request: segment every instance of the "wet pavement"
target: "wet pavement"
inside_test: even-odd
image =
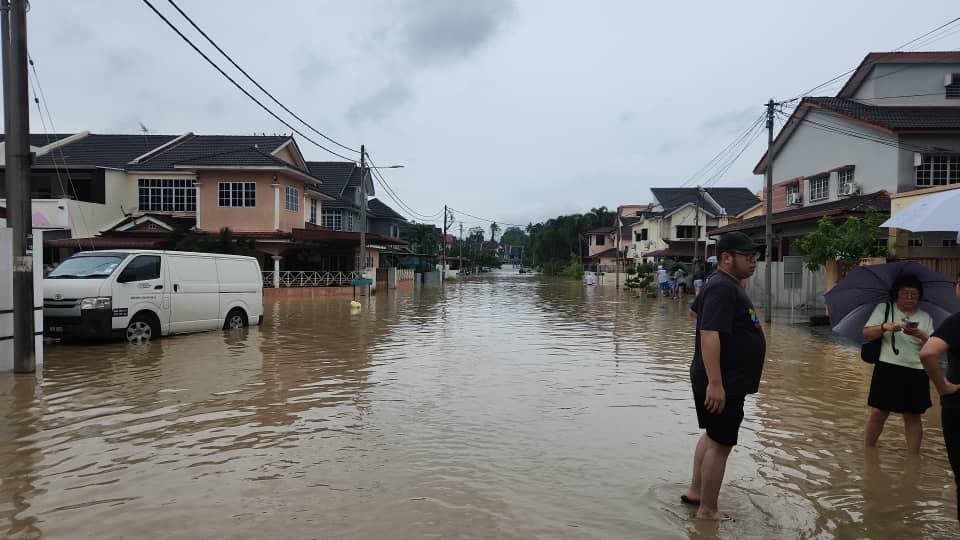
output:
[[[731,456],[720,505],[738,520],[720,525],[694,522],[691,510],[680,505],[698,432],[688,380],[694,324],[682,302],[641,299],[615,290],[525,275],[495,273],[439,288],[377,295],[359,314],[351,314],[347,298],[268,303],[262,328],[173,337],[145,345],[48,345],[42,379],[0,374],[0,536],[66,538],[713,538],[957,538],[953,483],[940,434],[937,406],[926,414],[923,457],[906,460],[902,423],[892,416],[877,452],[865,453],[861,441],[870,368],[857,359],[857,350],[821,330],[791,323],[786,313],[768,327],[768,361],[760,394],[748,400],[740,443]]]

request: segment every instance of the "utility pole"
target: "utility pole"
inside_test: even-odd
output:
[[[617,211],[615,227],[616,235],[616,248],[615,271],[615,282],[616,290],[620,291],[620,267],[621,255],[620,251],[621,239],[621,207],[617,206]]]
[[[696,267],[700,233],[699,226],[700,202],[701,188],[698,184],[695,202],[695,240],[693,254],[693,266],[691,267],[691,271],[695,271]]]
[[[765,172],[765,196],[766,200],[765,237],[766,248],[765,253],[765,301],[766,307],[764,319],[769,323],[772,319],[773,302],[772,289],[772,266],[773,244],[772,215],[773,163],[773,138],[775,103],[771,98],[767,104],[767,118],[766,125],[768,133],[767,165]]]
[[[460,239],[459,246],[459,262],[458,266],[460,271],[462,272],[464,271],[463,264],[463,256],[462,252],[463,244],[463,223],[460,223],[459,226],[460,233],[459,235]]]
[[[365,152],[365,146],[361,144],[360,159],[361,206],[360,239],[360,252],[362,273],[361,278],[367,278],[366,235],[367,220],[366,179]]]
[[[448,209],[447,205],[444,205],[443,224],[443,237],[441,242],[443,251],[442,258],[441,279],[442,283],[445,279],[445,275],[447,264],[447,258],[446,243],[448,223]]]
[[[7,225],[13,229],[14,371],[18,373],[31,373],[36,371],[35,353],[34,294],[32,244],[32,219],[30,179],[31,157],[29,146],[29,109],[28,94],[26,0],[2,0],[0,12],[2,16],[2,52],[4,111],[6,139],[5,150],[5,178],[7,202]]]

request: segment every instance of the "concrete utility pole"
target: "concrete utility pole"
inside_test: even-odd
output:
[[[765,173],[765,199],[766,212],[765,221],[765,241],[766,245],[765,256],[765,302],[766,306],[764,318],[766,322],[770,322],[772,318],[773,303],[772,286],[772,267],[773,245],[772,215],[773,163],[773,138],[775,103],[771,98],[767,104],[767,118],[766,125],[768,133],[767,163]]]
[[[448,223],[448,209],[447,205],[444,205],[443,222],[443,236],[441,241],[442,247],[442,260],[441,277],[441,281],[445,281],[445,275],[447,264],[447,258],[446,243]]]
[[[616,248],[615,271],[615,282],[616,290],[619,291],[620,285],[620,269],[621,255],[620,251],[621,239],[621,208],[619,205],[617,209],[615,228],[616,234]]]
[[[361,278],[366,278],[367,267],[366,246],[366,223],[367,219],[366,212],[367,203],[366,198],[366,185],[365,146],[361,144],[360,159],[361,207],[360,234],[360,247],[361,267],[362,271]]]
[[[463,272],[463,257],[462,253],[463,243],[463,223],[460,223],[459,226],[460,233],[459,235],[460,239],[459,246],[459,260],[458,267],[461,272]]]
[[[0,11],[2,15],[2,53],[4,109],[6,138],[5,151],[5,169],[7,225],[13,229],[14,371],[20,373],[30,373],[36,370],[35,346],[33,260],[32,253],[32,214],[30,180],[31,158],[29,147],[29,109],[28,94],[26,0],[1,0]]]
[[[699,228],[700,200],[701,192],[701,187],[697,185],[697,192],[695,202],[695,240],[693,254],[693,266],[691,267],[691,271],[695,271],[697,260],[700,233]]]

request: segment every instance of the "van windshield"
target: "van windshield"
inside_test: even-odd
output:
[[[112,255],[82,256],[68,259],[47,275],[45,279],[74,279],[97,278],[108,277],[120,264],[124,260],[126,255]]]

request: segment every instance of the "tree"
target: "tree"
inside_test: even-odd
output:
[[[512,227],[514,226],[506,228],[500,238],[500,244],[515,246],[525,246],[529,244],[529,236],[518,227]]]
[[[494,222],[490,224],[490,240],[495,242],[497,233],[500,231],[500,226],[495,222]]]
[[[797,248],[806,258],[806,267],[812,271],[816,271],[830,261],[835,261],[843,271],[848,270],[864,258],[886,256],[886,249],[878,244],[881,231],[880,226],[887,217],[871,206],[863,218],[850,217],[839,226],[829,217],[825,216],[818,223],[817,230],[806,235],[797,242]]]
[[[433,256],[439,251],[439,243],[435,227],[431,224],[413,224],[405,234],[405,238],[410,244],[415,253]]]
[[[466,240],[471,243],[482,244],[484,237],[485,233],[483,227],[476,226],[469,229],[468,231]]]

